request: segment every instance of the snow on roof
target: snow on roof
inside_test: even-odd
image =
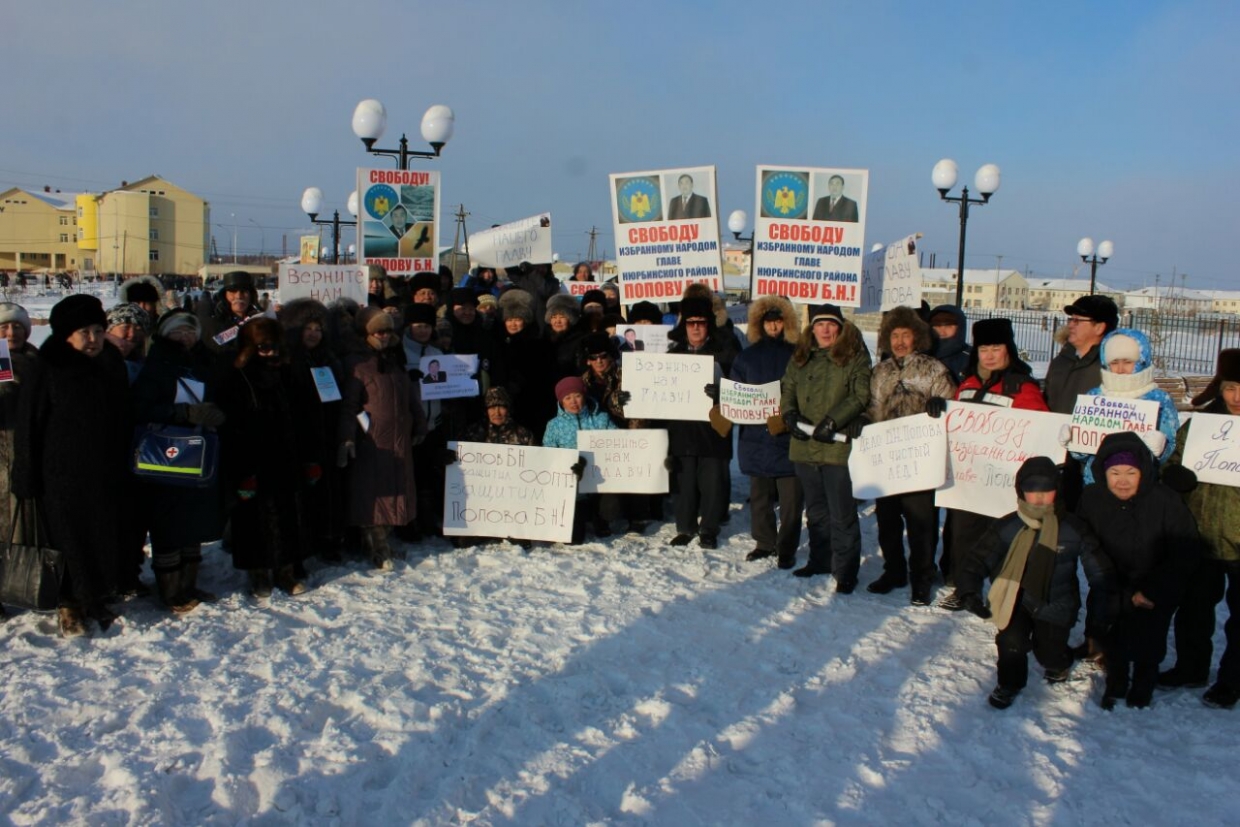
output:
[[[1200,291],[1175,288],[1168,286],[1161,286],[1157,287],[1147,287],[1127,292],[1123,295],[1131,296],[1152,297],[1158,296],[1164,299],[1173,300],[1211,301],[1217,298],[1226,298],[1230,296],[1217,296],[1215,292]]]
[[[64,210],[75,210],[77,193],[72,192],[68,193],[60,192],[59,191],[51,193],[19,187],[20,190],[30,196],[38,199],[57,209]]]
[[[1086,295],[1089,291],[1089,281],[1080,279],[1033,279],[1028,282],[1029,291],[1039,290],[1044,291],[1064,291],[1069,292],[1078,291]],[[1095,282],[1095,292],[1115,292],[1112,288],[1101,282]]]
[[[964,282],[976,284],[997,284],[1013,276],[1020,276],[1019,271],[1015,270],[1002,271],[986,269],[975,269],[965,268],[964,273]],[[935,281],[954,284],[957,276],[957,270],[946,268],[921,268],[923,282]]]

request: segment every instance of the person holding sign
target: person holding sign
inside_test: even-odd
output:
[[[1226,598],[1229,617],[1224,627],[1226,646],[1219,663],[1216,681],[1203,696],[1203,701],[1214,708],[1232,709],[1240,698],[1240,487],[1204,482],[1192,487],[1186,498],[1188,508],[1196,520],[1203,544],[1203,559],[1193,575],[1175,616],[1176,663],[1173,667],[1159,675],[1158,686],[1166,688],[1205,686],[1209,682],[1217,604]],[[1240,418],[1240,350],[1228,349],[1220,352],[1215,376],[1209,386],[1191,402],[1195,407],[1206,405],[1200,412]],[[1189,431],[1196,424],[1191,421],[1178,430],[1174,452],[1163,471],[1163,481],[1178,490],[1189,486],[1172,484],[1171,476],[1187,477],[1193,473],[1181,465]]]
[[[976,552],[965,558],[956,579],[966,609],[993,622],[999,631],[996,636],[998,684],[989,696],[989,703],[1000,710],[1009,707],[1028,682],[1028,654],[1031,650],[1044,669],[1046,682],[1056,685],[1069,679],[1073,661],[1067,642],[1080,610],[1078,563],[1082,564],[1090,586],[1088,623],[1101,629],[1110,623],[1105,615],[1114,575],[1109,560],[1098,553],[1098,540],[1083,520],[1063,512],[1062,503],[1055,498],[1060,472],[1049,457],[1040,456],[1028,458],[1016,473],[1017,511],[1000,519],[975,542]],[[988,609],[981,597],[983,578],[991,578]]]
[[[901,306],[884,313],[878,341],[880,348],[887,350],[892,356],[876,365],[872,373],[868,412],[850,425],[849,436],[856,438],[866,422],[883,422],[926,412],[929,399],[954,397],[956,388],[947,367],[928,353],[932,346],[929,327],[913,308]],[[935,551],[938,541],[938,513],[935,507],[933,489],[881,497],[875,500],[879,543],[884,562],[883,575],[866,587],[868,592],[884,595],[912,581],[911,602],[915,605],[928,605],[936,574]],[[909,552],[906,560],[903,540],[907,530]]]
[[[422,399],[422,406],[427,425],[427,434],[424,440],[414,448],[414,470],[417,504],[414,524],[396,529],[401,540],[415,541],[423,535],[437,535],[440,531],[440,522],[443,512],[444,490],[443,458],[450,428],[446,421],[443,401]],[[417,383],[424,377],[420,367],[424,358],[444,355],[436,335],[436,309],[432,304],[414,303],[407,306],[404,311],[405,330],[401,342],[405,358],[406,371],[412,382]]]
[[[15,449],[14,440],[19,399],[37,357],[38,350],[28,342],[31,329],[30,317],[23,306],[3,301],[0,305],[0,335],[7,343],[13,378],[9,381],[0,382],[0,538],[0,542],[7,542],[11,534],[13,500],[11,496],[11,476]],[[0,607],[0,620],[5,616]]]
[[[1157,465],[1147,446],[1134,431],[1107,434],[1092,462],[1096,482],[1083,490],[1077,512],[1100,539],[1102,551],[1116,571],[1118,599],[1112,609],[1117,619],[1101,638],[1107,674],[1102,707],[1111,710],[1122,697],[1129,707],[1142,708],[1150,704],[1165,653],[1170,622],[1198,564],[1200,551],[1199,535],[1192,515],[1178,494],[1159,481]]]
[[[555,385],[555,396],[559,401],[559,413],[546,427],[543,438],[543,447],[576,449],[578,430],[607,430],[615,428],[610,416],[589,397],[585,382],[577,377],[565,377]],[[602,537],[610,536],[609,521],[615,515],[615,496],[607,495],[604,502],[599,502],[599,496],[579,495],[579,499],[585,499],[586,507],[579,507],[575,510],[572,543],[577,544],[584,540],[584,520],[593,516],[596,536]],[[585,467],[585,460],[581,459],[572,469],[580,480]]]
[[[791,438],[779,417],[773,417],[776,434],[766,425],[740,425],[738,440],[739,466],[750,482],[751,531],[756,546],[745,556],[748,562],[776,556],[780,570],[794,567],[800,539],[804,502],[802,489],[789,455]],[[782,380],[799,337],[797,313],[788,299],[777,296],[766,296],[752,302],[748,312],[747,336],[751,345],[735,357],[730,379],[747,384],[756,385]],[[776,526],[776,503],[780,516],[778,532]]]
[[[781,413],[793,437],[789,454],[804,491],[810,541],[810,555],[806,565],[793,573],[800,578],[832,573],[838,594],[851,594],[856,586],[860,566],[861,538],[847,462],[851,447],[846,440],[839,441],[836,434],[864,412],[870,399],[871,359],[858,328],[845,320],[838,305],[824,304],[810,307],[810,324],[802,335],[781,384]]]

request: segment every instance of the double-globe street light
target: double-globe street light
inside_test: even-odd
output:
[[[1086,237],[1078,241],[1077,252],[1083,262],[1091,264],[1090,285],[1089,292],[1091,296],[1095,293],[1097,268],[1099,264],[1104,264],[1113,256],[1114,246],[1110,240],[1105,240],[1098,244],[1096,252],[1092,238]]]
[[[966,229],[970,205],[982,205],[988,203],[993,194],[998,190],[1000,183],[1000,168],[993,164],[985,164],[977,170],[975,177],[975,187],[981,198],[970,198],[967,186],[962,188],[961,196],[949,196],[948,192],[955,186],[958,176],[958,167],[955,161],[948,159],[942,159],[933,167],[932,180],[943,201],[959,204],[960,227],[956,292],[956,307],[963,307],[963,295],[964,261],[966,242]]]
[[[367,151],[372,154],[393,157],[397,159],[399,169],[407,171],[410,158],[437,158],[442,148],[451,138],[454,128],[454,114],[450,107],[443,105],[433,105],[424,113],[421,123],[421,133],[424,140],[432,146],[432,151],[409,151],[407,137],[403,132],[397,149],[375,148],[374,144],[381,138],[386,127],[387,116],[385,108],[379,100],[365,99],[356,106],[352,120],[352,129],[365,145]]]
[[[358,198],[356,190],[350,195],[347,204],[348,211],[354,216],[354,220],[341,220],[338,209],[334,211],[332,219],[317,220],[317,216],[322,211],[324,199],[322,191],[317,187],[309,187],[304,192],[301,199],[301,207],[308,215],[313,224],[332,227],[331,263],[335,264],[339,263],[340,247],[340,226],[357,226]]]

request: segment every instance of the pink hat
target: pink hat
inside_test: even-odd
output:
[[[588,390],[582,378],[571,376],[560,380],[555,387],[555,394],[557,401],[562,400],[568,395],[572,393],[579,393],[584,396]]]

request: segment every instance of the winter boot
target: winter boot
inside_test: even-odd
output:
[[[876,594],[887,594],[895,589],[904,587],[908,585],[908,581],[907,576],[902,576],[889,572],[884,572],[879,578],[869,584],[866,589],[868,592]]]
[[[275,582],[277,586],[291,596],[296,596],[305,593],[306,587],[302,581],[296,576],[295,569],[293,565],[286,565],[277,570],[275,578]]]
[[[58,608],[58,623],[60,635],[65,638],[83,637],[88,633],[79,607],[66,605]]]
[[[198,588],[197,582],[200,565],[199,560],[182,563],[181,576],[181,589],[184,596],[200,602],[210,603],[218,601],[217,595]]]
[[[392,553],[388,539],[388,527],[379,525],[365,527],[366,539],[372,565],[379,570],[385,572],[393,570]]]
[[[1240,699],[1240,689],[1217,681],[1210,689],[1205,692],[1202,699],[1207,706],[1219,709],[1232,709]]]
[[[1126,661],[1107,663],[1105,688],[1101,704],[1102,709],[1109,711],[1114,709],[1119,699],[1125,697],[1128,693],[1130,684],[1129,675],[1131,664]]]
[[[988,701],[991,706],[997,709],[1006,709],[1010,707],[1019,693],[1020,689],[1012,689],[999,685],[994,688],[989,696]]]
[[[765,549],[758,547],[749,552],[745,559],[750,562],[765,559],[775,555],[777,553],[772,549]]]
[[[156,583],[160,599],[164,606],[175,614],[184,614],[193,610],[200,602],[184,591],[182,581],[183,569],[157,570],[155,574]]]
[[[1157,664],[1134,664],[1132,682],[1126,697],[1126,705],[1131,708],[1145,708],[1150,705],[1158,677]]]
[[[261,599],[270,598],[272,591],[272,579],[270,570],[251,570],[249,573],[250,589],[251,593],[255,598]]]
[[[794,551],[788,554],[780,553],[777,562],[777,567],[782,570],[793,569],[796,565],[796,553]]]
[[[1163,689],[1184,688],[1199,688],[1207,685],[1209,676],[1208,671],[1204,674],[1192,672],[1178,665],[1166,671],[1159,674],[1157,682],[1158,687]]]

